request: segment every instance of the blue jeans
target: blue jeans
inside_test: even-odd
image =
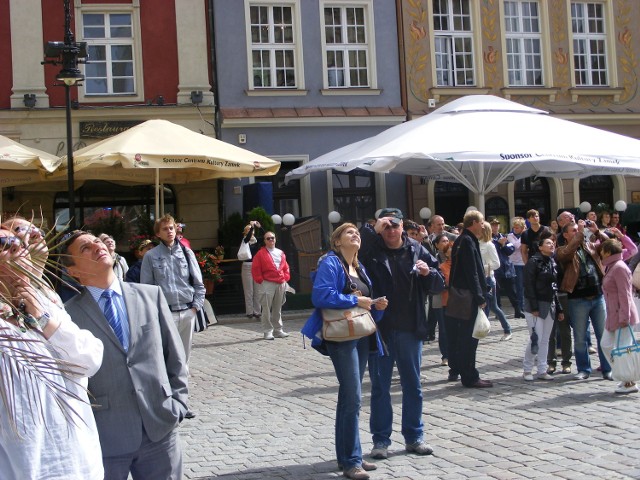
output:
[[[498,307],[497,300],[497,292],[495,282],[490,276],[486,278],[487,285],[491,292],[487,296],[487,303],[485,308],[485,312],[488,317],[490,310],[494,313],[500,322],[504,333],[507,334],[511,333],[511,327],[507,320],[505,315],[503,311]]]
[[[524,307],[524,266],[514,265],[516,276],[513,280],[514,280],[514,284],[516,293],[516,297],[521,311],[523,311]]]
[[[359,432],[359,415],[361,404],[361,387],[369,353],[369,337],[356,340],[341,342],[326,342],[327,349],[333,364],[339,384],[338,399],[336,410],[335,433],[335,438],[337,461],[346,469],[362,465],[362,453]]]
[[[382,335],[388,349],[388,355],[382,357],[375,355],[369,356],[369,371],[372,385],[371,396],[371,404],[370,427],[374,444],[382,443],[388,447],[391,443],[391,438],[393,419],[393,410],[390,392],[394,362],[397,366],[402,389],[402,433],[406,443],[415,443],[423,440],[422,406],[423,402],[422,389],[420,381],[420,372],[423,342],[410,332],[392,330]]]
[[[587,338],[589,319],[591,320],[597,341],[599,358],[602,372],[606,373],[611,371],[611,367],[603,353],[600,345],[606,318],[606,309],[603,295],[599,295],[592,299],[582,298],[572,298],[568,299],[570,319],[574,334],[574,344],[576,365],[579,372],[584,372],[591,373],[591,365],[588,350],[588,343]]]

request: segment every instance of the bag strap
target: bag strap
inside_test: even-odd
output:
[[[178,240],[176,240],[180,246],[187,262],[189,274],[189,283],[192,287],[193,285],[193,276],[191,271],[189,257],[186,249],[184,245]]]
[[[627,327],[629,330],[632,342],[631,345],[627,345],[627,346],[631,346],[632,345],[637,347],[638,343],[635,337],[635,335],[631,326],[627,324]],[[622,328],[619,328],[618,331],[617,340],[616,344],[618,349],[619,347],[620,349],[620,341]]]

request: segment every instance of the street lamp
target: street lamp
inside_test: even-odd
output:
[[[74,169],[73,160],[71,107],[70,88],[85,78],[78,68],[78,63],[84,63],[88,56],[86,42],[75,42],[71,27],[71,13],[70,0],[64,0],[65,24],[65,31],[64,42],[54,41],[48,42],[45,48],[45,60],[41,63],[45,64],[62,65],[62,69],[56,76],[56,80],[62,82],[65,88],[66,104],[66,134],[67,138],[68,190],[69,225],[71,229],[76,229],[75,208]]]

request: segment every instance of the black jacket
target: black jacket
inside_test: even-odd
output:
[[[539,302],[556,303],[556,313],[562,312],[557,299],[557,271],[555,261],[550,257],[545,256],[538,252],[530,258],[524,268],[523,278],[524,286],[524,295],[528,302],[532,311],[540,311]]]
[[[468,229],[464,229],[454,243],[451,256],[452,262],[450,280],[449,285],[455,287],[470,290],[474,296],[474,301],[478,306],[486,303],[487,288],[485,274],[479,247],[479,241]]]
[[[408,311],[414,314],[412,319],[394,319],[390,314],[394,309],[386,309],[383,318],[379,324],[383,335],[386,330],[395,330],[394,325],[398,320],[405,324],[409,321],[413,322],[415,335],[420,339],[427,339],[426,321],[427,321],[425,305],[426,297],[431,293],[439,293],[444,285],[444,279],[439,269],[437,260],[418,242],[410,238],[404,234],[402,248],[409,251],[414,264],[419,259],[427,263],[430,268],[430,272],[426,277],[412,273],[410,266],[406,270],[411,286],[408,291],[399,291],[394,287],[397,282],[392,277],[389,258],[382,237],[376,233],[372,226],[365,224],[360,230],[362,242],[358,257],[365,267],[373,285],[373,297],[386,296],[389,302],[407,302],[410,307]]]

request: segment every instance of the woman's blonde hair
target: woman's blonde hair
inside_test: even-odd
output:
[[[487,242],[491,241],[492,237],[492,231],[490,223],[484,220],[483,225],[483,229],[482,234],[481,241]]]
[[[517,226],[522,227],[526,227],[526,223],[524,218],[522,217],[514,217],[511,222],[512,226],[513,227]]]
[[[331,249],[338,253],[342,258],[340,247],[336,244],[346,229],[352,228],[358,231],[357,226],[351,223],[343,223],[334,230],[330,238],[330,243]],[[357,269],[359,265],[358,260],[358,252],[356,252],[352,265]]]

